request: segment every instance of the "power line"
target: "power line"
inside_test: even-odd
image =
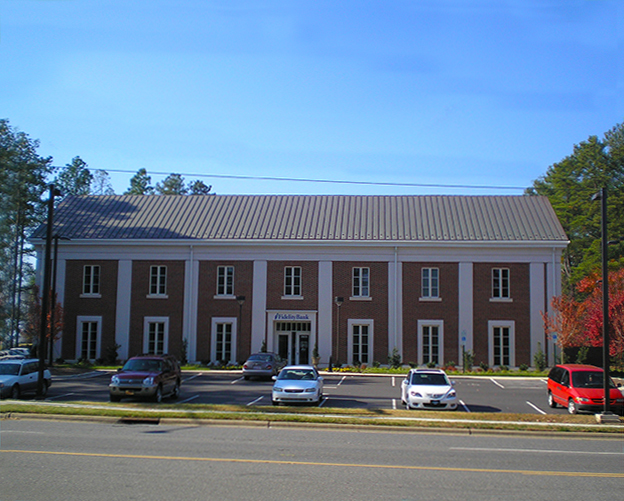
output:
[[[212,174],[176,173],[182,176],[189,177],[224,179],[266,181],[291,182],[349,185],[378,186],[404,187],[417,188],[481,189],[491,190],[525,190],[527,187],[507,186],[479,185],[445,184],[409,183],[360,181],[318,179],[295,178],[260,176],[234,175]],[[135,171],[124,170],[120,169],[107,169],[108,172],[135,174]],[[167,176],[172,173],[154,172],[149,172],[147,174]]]

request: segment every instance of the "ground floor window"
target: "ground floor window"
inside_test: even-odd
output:
[[[102,317],[78,317],[78,330],[76,355],[78,359],[91,360],[95,360],[100,357],[101,318]]]
[[[364,320],[350,319],[348,322],[348,331],[349,335],[348,342],[348,362],[354,365],[369,365],[373,363],[373,320],[369,319]]]
[[[443,321],[435,320],[419,320],[418,325],[419,365],[436,366],[442,365],[444,360],[443,353]]]
[[[165,317],[145,317],[144,334],[144,338],[143,349],[144,353],[150,354],[161,355],[167,353],[168,349],[168,336],[169,320]]]
[[[489,362],[491,366],[515,366],[515,351],[514,347],[515,341],[514,323],[509,321],[489,321]]]
[[[222,317],[212,319],[211,352],[211,358],[213,362],[227,364],[236,360],[237,354],[236,339],[237,341],[237,322],[236,318]]]

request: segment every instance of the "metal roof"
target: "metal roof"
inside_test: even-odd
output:
[[[99,196],[67,197],[60,202],[54,214],[54,233],[75,240],[139,240],[264,241],[453,242],[506,242],[523,241],[567,243],[567,237],[547,198],[536,196],[343,196],[321,195],[268,195],[146,196]],[[45,238],[45,226],[41,226],[31,235],[33,240]]]

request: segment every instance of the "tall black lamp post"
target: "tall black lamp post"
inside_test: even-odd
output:
[[[344,301],[344,297],[335,297],[334,301],[337,307],[336,333],[335,350],[335,360],[336,364],[338,363],[339,353],[340,324],[340,309]],[[330,371],[333,371],[332,361],[330,356]]]
[[[51,254],[53,227],[54,197],[61,195],[60,191],[56,189],[52,183],[49,187],[48,212],[47,220],[46,237],[44,264],[44,278],[41,297],[42,297],[41,307],[40,332],[38,352],[39,358],[39,369],[36,398],[43,399],[43,386],[44,384],[43,375],[45,368],[47,323],[47,316],[49,305],[51,274]]]
[[[246,298],[244,295],[235,296],[239,306],[239,323],[237,335],[237,340],[236,344],[237,352],[237,358],[241,357],[240,356],[240,340],[242,332],[242,308]]]
[[[610,415],[610,381],[609,346],[609,332],[608,328],[609,318],[609,306],[608,289],[609,285],[608,278],[608,246],[609,242],[607,236],[607,188],[603,187],[600,191],[593,196],[592,200],[597,201],[601,201],[601,211],[602,265],[602,286],[603,326],[603,357],[604,379],[603,383],[604,391],[604,407],[603,418]]]

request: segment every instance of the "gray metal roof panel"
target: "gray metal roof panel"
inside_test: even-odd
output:
[[[153,240],[189,239],[206,240],[371,241],[464,241],[555,241],[566,242],[567,238],[547,198],[530,196],[294,196],[224,195],[192,196],[102,196],[68,197],[61,201],[55,212],[55,232],[73,239],[116,240],[146,239]],[[45,238],[45,227],[39,227],[31,238]]]

